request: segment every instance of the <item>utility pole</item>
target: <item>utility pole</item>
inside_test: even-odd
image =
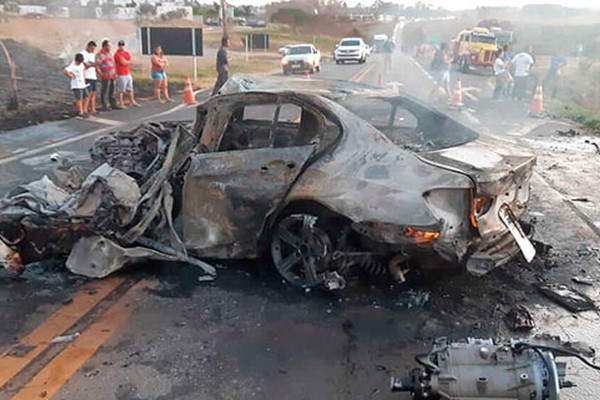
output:
[[[221,0],[221,11],[222,23],[223,37],[228,36],[227,27],[227,20],[226,9],[227,5],[226,0]]]

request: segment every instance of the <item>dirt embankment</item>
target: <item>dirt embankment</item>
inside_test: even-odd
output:
[[[0,131],[13,129],[32,124],[69,117],[72,112],[72,104],[68,78],[61,73],[64,67],[62,60],[51,56],[39,49],[10,39],[2,39],[16,67],[19,108],[15,111],[8,111],[7,106],[11,83],[9,66],[3,52],[0,55]]]

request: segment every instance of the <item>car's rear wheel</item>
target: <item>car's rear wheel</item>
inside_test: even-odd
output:
[[[277,224],[271,239],[271,253],[274,265],[285,280],[295,286],[302,287],[312,287],[322,284],[324,280],[324,275],[329,267],[333,251],[332,241],[326,230],[319,226],[319,217],[305,213],[289,214],[280,220]]]

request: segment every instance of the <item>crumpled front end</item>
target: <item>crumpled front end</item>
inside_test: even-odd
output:
[[[174,202],[172,184],[196,141],[184,124],[170,123],[165,125],[152,123],[142,125],[132,131],[115,133],[99,138],[92,152],[92,158],[98,166],[77,187],[73,187],[73,179],[57,184],[45,176],[41,180],[17,187],[6,195],[0,202],[0,263],[13,270],[18,270],[28,263],[51,258],[67,258],[67,267],[73,272],[86,276],[100,278],[106,276],[128,264],[148,259],[191,262],[214,276],[215,270],[211,266],[189,257],[182,241],[174,228],[172,217]],[[70,177],[69,170],[63,177]]]

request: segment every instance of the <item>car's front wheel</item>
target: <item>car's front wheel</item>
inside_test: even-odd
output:
[[[315,68],[316,73],[317,72],[320,72],[321,70],[320,64],[319,66],[318,64]]]
[[[303,287],[313,287],[323,283],[332,258],[333,250],[332,241],[326,230],[319,226],[319,217],[310,214],[299,213],[287,215],[277,223],[271,239],[271,252],[273,263],[283,278],[294,286]]]

